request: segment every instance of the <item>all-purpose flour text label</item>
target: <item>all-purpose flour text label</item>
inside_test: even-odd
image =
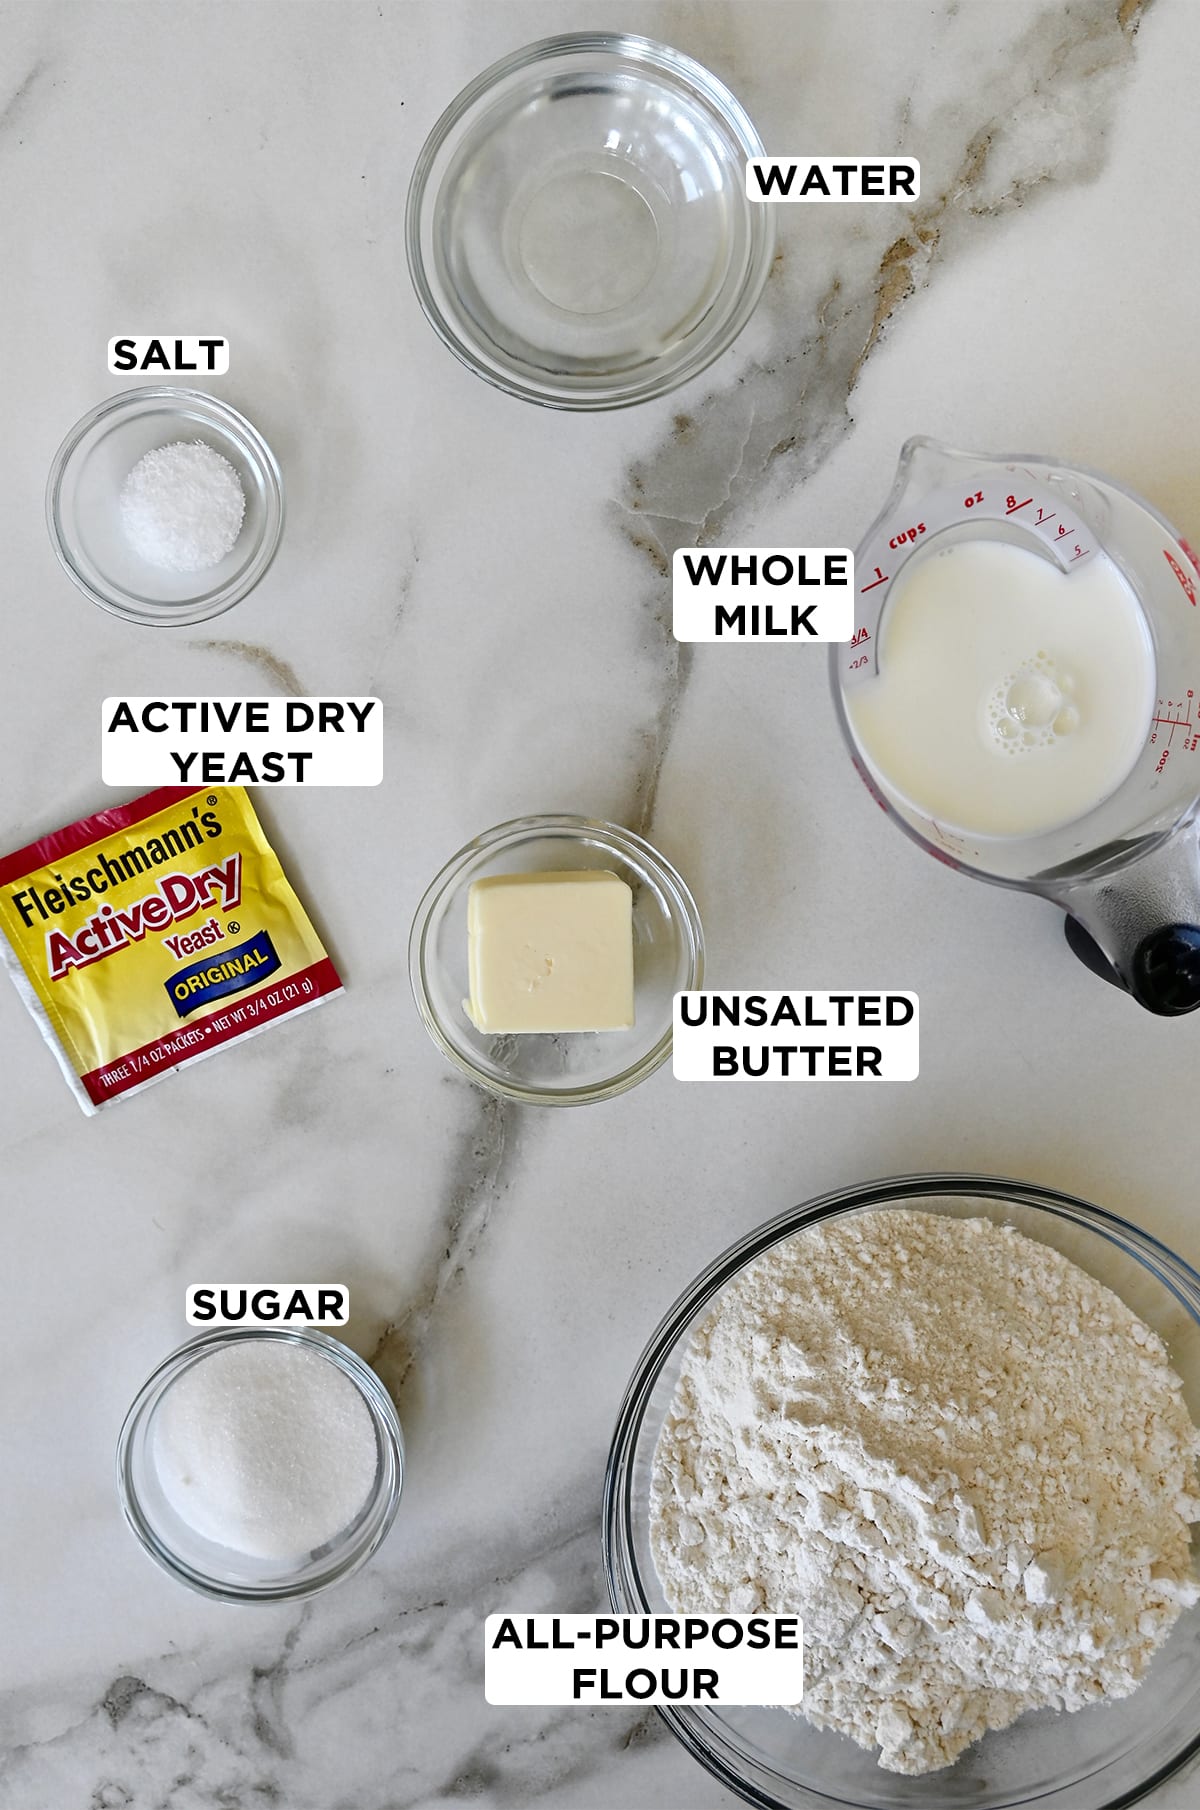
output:
[[[485,1698],[490,1705],[576,1705],[589,1706],[684,1703],[744,1706],[797,1704],[803,1693],[802,1624],[795,1616],[555,1615],[490,1615],[485,1622]]]
[[[674,995],[673,1074],[684,1081],[725,1080],[914,1080],[919,1073],[919,1007],[916,993],[884,991],[804,992],[736,992],[694,991]]]
[[[718,548],[702,550],[680,548],[672,556],[673,633],[680,642],[751,642],[777,645],[849,641],[854,629],[854,562],[851,550],[836,548]]]
[[[765,157],[748,160],[746,172],[746,193],[752,201],[764,202],[893,202],[920,198],[920,164],[914,159],[874,155],[858,157],[817,156]]]
[[[115,374],[137,372],[227,374],[229,369],[229,341],[221,336],[130,335],[111,338],[108,344],[108,370]]]
[[[382,780],[382,705],[376,697],[302,698],[272,696],[248,698],[106,698],[102,706],[102,776],[105,784],[115,786],[248,785],[375,786]]]

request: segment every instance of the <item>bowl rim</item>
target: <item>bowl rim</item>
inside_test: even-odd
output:
[[[548,393],[545,387],[490,366],[459,333],[441,307],[428,274],[420,240],[430,181],[435,163],[453,133],[479,101],[509,77],[579,51],[642,62],[696,90],[733,131],[747,160],[765,155],[764,143],[744,106],[722,80],[699,61],[661,41],[638,34],[615,31],[584,31],[554,35],[527,44],[494,61],[461,89],[440,114],[424,140],[411,174],[405,209],[405,246],[410,278],[421,309],[440,340],[470,371],[503,393],[531,403],[568,412],[597,412],[629,407],[670,393],[701,373],[730,347],[749,321],[761,297],[775,253],[776,223],[772,208],[745,201],[750,228],[750,248],[746,275],[718,333],[706,339],[667,378],[650,376],[634,384],[616,384],[609,391]],[[436,212],[438,196],[430,203]]]
[[[382,1543],[396,1518],[406,1472],[403,1433],[394,1403],[376,1372],[344,1342],[310,1327],[238,1326],[205,1330],[172,1350],[152,1371],[134,1397],[121,1426],[115,1454],[117,1493],[125,1519],[147,1554],[174,1579],[209,1599],[233,1604],[271,1604],[308,1598],[347,1578],[362,1567]],[[184,1561],[158,1536],[143,1510],[132,1470],[133,1439],[144,1417],[161,1400],[170,1386],[208,1351],[256,1339],[297,1344],[313,1350],[332,1362],[355,1384],[369,1411],[382,1453],[370,1504],[385,1500],[384,1512],[367,1537],[352,1538],[341,1556],[307,1582],[239,1585],[218,1581]]]
[[[639,833],[607,820],[569,813],[527,814],[501,823],[469,840],[443,865],[424,892],[414,915],[409,938],[409,976],[414,1002],[430,1036],[446,1058],[477,1085],[496,1096],[526,1104],[562,1107],[588,1104],[620,1095],[660,1068],[672,1051],[673,1021],[646,1054],[608,1080],[571,1088],[543,1089],[516,1082],[501,1082],[469,1060],[447,1036],[433,1004],[426,978],[426,956],[433,912],[477,855],[521,843],[555,831],[571,831],[576,838],[606,844],[625,859],[630,851],[651,868],[670,896],[685,940],[689,963],[688,990],[703,986],[705,946],[700,914],[690,887],[671,863]]]
[[[107,613],[140,626],[186,628],[222,615],[247,596],[268,572],[277,554],[285,526],[286,505],[282,471],[270,445],[252,422],[232,405],[209,392],[181,386],[155,384],[123,391],[98,403],[77,421],[60,443],[50,466],[45,493],[45,516],[52,548],[61,566],[79,590]],[[111,592],[99,590],[73,560],[62,533],[61,491],[67,468],[84,439],[108,416],[134,411],[147,401],[171,403],[208,416],[214,426],[248,445],[267,495],[267,510],[261,542],[241,580],[205,599],[201,608],[198,601],[149,606],[113,586]]]
[[[611,1607],[618,1613],[652,1613],[636,1565],[629,1484],[634,1450],[654,1386],[671,1352],[687,1327],[740,1270],[784,1238],[804,1228],[852,1212],[945,1197],[971,1197],[1034,1207],[1098,1233],[1127,1253],[1132,1250],[1181,1303],[1200,1327],[1200,1272],[1157,1237],[1128,1220],[1081,1197],[1016,1178],[980,1173],[943,1171],[890,1176],[834,1189],[780,1212],[733,1241],[696,1275],[660,1320],[637,1361],[620,1405],[606,1463],[601,1510],[602,1563]],[[779,1800],[740,1775],[731,1763],[709,1745],[691,1712],[665,1705],[656,1711],[686,1750],[733,1794],[760,1810],[789,1810]],[[1141,1801],[1200,1754],[1200,1726],[1179,1753],[1142,1782],[1094,1805],[1092,1810],[1122,1810]],[[849,1800],[812,1791],[813,1810],[854,1809]],[[1053,1804],[1054,1793],[1032,1801]],[[1162,1262],[1174,1275],[1162,1274]]]

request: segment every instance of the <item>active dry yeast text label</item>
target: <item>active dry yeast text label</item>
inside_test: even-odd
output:
[[[800,992],[694,991],[674,995],[673,1074],[684,1081],[727,1080],[863,1080],[910,1081],[919,1073],[919,1007],[916,993],[885,991]]]
[[[109,697],[102,704],[102,776],[105,784],[115,786],[178,786],[186,783],[259,785],[374,786],[382,780],[382,705],[376,697]]]
[[[679,1616],[671,1615],[494,1615],[485,1622],[485,1696],[488,1704],[532,1706],[569,1705],[587,1706],[685,1703],[739,1706],[788,1705],[799,1703],[803,1690],[802,1624],[798,1617],[766,1615]]]

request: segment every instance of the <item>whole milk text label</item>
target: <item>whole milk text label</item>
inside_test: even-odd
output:
[[[215,790],[164,788],[66,827],[0,860],[0,954],[85,1111],[91,1112],[185,1064],[342,991],[340,979],[263,833],[244,787]]]

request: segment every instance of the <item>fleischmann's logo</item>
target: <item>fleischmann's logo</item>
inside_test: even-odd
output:
[[[58,871],[51,875],[56,884],[42,889],[28,885],[10,893],[11,903],[28,930],[39,916],[43,920],[70,913],[77,904],[86,904],[95,896],[117,890],[142,875],[183,856],[188,849],[201,848],[205,840],[219,838],[224,831],[215,810],[192,805],[190,816],[142,843],[124,847],[114,856],[95,844],[86,851],[87,868],[69,877]]]

